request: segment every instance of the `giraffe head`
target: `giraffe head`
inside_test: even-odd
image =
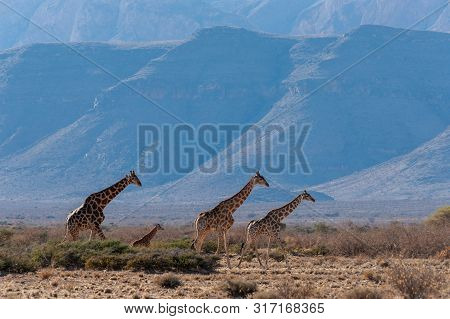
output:
[[[253,181],[254,185],[260,184],[261,185],[266,186],[264,187],[269,187],[269,185],[265,178],[261,175],[260,174],[258,170],[253,178]]]
[[[300,195],[302,200],[308,200],[314,202],[315,202],[315,199],[308,193],[307,192],[305,189],[304,192]]]
[[[128,181],[130,184],[132,183],[140,187],[143,185],[135,173],[135,171],[133,170],[126,176]]]
[[[156,229],[159,230],[164,230],[164,229],[159,223],[155,225]]]

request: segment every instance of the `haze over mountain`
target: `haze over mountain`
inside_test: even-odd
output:
[[[184,39],[189,38],[192,33],[202,28],[214,26],[237,26],[259,31],[289,35],[310,35],[314,34],[333,35],[346,33],[362,25],[372,24],[403,28],[408,28],[449,1],[445,0],[240,0],[216,0],[212,1],[200,0],[55,0],[4,0],[8,7],[0,3],[0,49],[31,43],[56,41],[26,19],[30,19],[62,41],[114,41],[127,42]],[[446,32],[450,32],[450,8],[447,6],[413,27],[413,29]],[[21,14],[12,11],[9,7]]]
[[[17,71],[24,78],[22,91],[5,81],[2,93],[5,97],[1,107],[7,115],[21,109],[24,123],[33,122],[24,129],[31,132],[26,136],[35,136],[34,143],[27,141],[22,150],[8,151],[0,162],[0,166],[7,173],[0,178],[6,186],[3,195],[32,193],[38,197],[45,193],[54,196],[75,196],[113,182],[138,165],[137,142],[137,126],[142,123],[158,125],[178,122],[177,118],[195,125],[202,123],[252,123],[260,119],[285,92],[281,82],[289,73],[292,67],[288,52],[295,40],[269,36],[239,29],[217,27],[200,31],[189,41],[182,43],[168,51],[172,44],[159,44],[148,48],[147,65],[134,56],[140,53],[141,47],[131,54],[126,62],[142,68],[130,77],[124,76],[124,83],[111,85],[110,78],[100,70],[86,62],[74,69],[57,64],[52,58],[60,49],[59,45],[39,45],[49,51],[45,59],[33,45],[21,63],[9,65],[4,78],[15,78]],[[21,127],[21,123],[9,121],[5,118],[1,145],[18,145],[11,142],[18,139],[12,127]],[[123,67],[124,61],[114,60],[108,54],[119,49],[115,46],[107,46],[106,52],[99,51],[95,58],[106,66]],[[145,186],[155,186],[177,178],[177,174],[165,174],[161,172],[156,176],[142,177]],[[66,105],[59,105],[74,94],[84,94],[71,89],[80,83],[90,88],[82,98]],[[46,87],[35,90],[33,77],[36,68],[42,71],[42,77],[50,77],[51,81],[40,81]],[[75,65],[82,57],[69,53],[64,60],[67,65]],[[95,51],[96,44],[79,44],[83,51]],[[152,99],[177,117],[170,117],[154,105]],[[34,89],[27,94],[28,101],[17,98],[29,87]],[[110,81],[102,82],[97,79],[98,73]],[[36,105],[33,100],[44,101],[49,105]],[[41,108],[53,115],[48,119],[48,113],[41,114]],[[70,72],[69,81],[65,80],[65,71]],[[97,96],[89,95],[89,90],[96,90]],[[54,74],[59,69],[65,70],[62,75]],[[57,90],[53,90],[56,81],[61,87]],[[26,68],[28,58],[33,68]],[[65,107],[75,114],[66,114]],[[142,94],[137,94],[130,86]],[[162,56],[152,60],[155,55]]]
[[[390,199],[433,198],[445,198],[449,196],[450,182],[450,126],[443,133],[409,153],[395,158],[389,161],[367,169],[344,178],[338,179],[316,187],[313,189],[330,194],[334,198],[340,200],[361,200],[378,198],[384,200]]]
[[[88,43],[78,44],[77,48],[120,76],[123,80],[119,82],[62,45],[42,44],[4,51],[0,57],[0,106],[3,118],[0,124],[0,199],[52,199],[79,198],[114,182],[137,165],[141,155],[137,151],[137,126],[143,122],[158,126],[177,123],[179,119],[196,127],[202,123],[225,123],[256,124],[264,128],[274,123],[282,126],[311,124],[312,128],[303,148],[311,169],[311,174],[304,174],[299,169],[293,174],[284,169],[277,174],[261,171],[268,179],[272,188],[256,190],[251,199],[261,201],[285,200],[307,187],[323,183],[352,174],[409,153],[443,132],[450,124],[450,70],[444,67],[450,55],[450,35],[436,32],[408,32],[384,47],[401,30],[384,27],[365,26],[339,37],[283,38],[237,28],[217,27],[200,30],[188,41],[163,43],[134,47]],[[258,155],[250,137],[245,141],[241,138],[228,145],[222,140],[217,149],[219,170],[212,174],[204,174],[197,170],[185,173],[140,174],[144,190],[130,189],[126,191],[140,201],[148,200],[150,195],[165,191],[157,198],[164,201],[202,201],[220,198],[240,189],[253,172],[239,170],[244,152],[251,159]],[[330,83],[326,82],[368,53],[379,47],[383,47]],[[273,154],[288,154],[286,146],[274,143]],[[449,177],[438,170],[429,170],[431,182],[439,174],[443,175],[442,186]],[[399,191],[396,196],[409,199],[411,192]],[[232,174],[226,174],[224,168],[229,164],[235,168]],[[176,117],[171,117],[152,103],[157,103]],[[439,194],[446,197],[450,194],[443,189]],[[315,194],[325,200],[327,195]],[[170,164],[173,158],[164,158]]]
[[[284,83],[289,87],[287,94],[279,100],[263,119],[256,124],[262,128],[277,124],[282,126],[310,124],[312,128],[303,149],[309,163],[311,174],[303,174],[299,162],[296,162],[297,174],[291,174],[286,167],[281,173],[270,175],[271,183],[283,189],[300,190],[306,187],[350,174],[407,153],[444,131],[450,123],[450,92],[445,88],[450,86],[450,69],[444,67],[450,47],[450,35],[427,32],[409,32],[363,61],[317,91],[315,90],[344,69],[394,36],[399,30],[384,27],[364,26],[338,39],[328,38],[309,38],[301,40],[291,50],[291,55],[296,67]],[[255,159],[260,157],[264,163],[268,162],[267,154],[260,154],[258,150],[264,149],[265,140],[271,135],[256,140],[249,134],[235,142],[216,159],[220,168],[213,174],[204,174],[199,170],[188,175],[176,184],[165,196],[181,195],[183,189],[189,189],[187,197],[191,198],[205,196],[205,192],[224,195],[227,189],[236,189],[247,173],[241,171],[242,158]],[[286,145],[273,142],[272,154],[290,154]],[[413,195],[403,187],[396,195],[402,198]],[[450,195],[449,189],[438,192],[439,196]],[[234,167],[232,175],[227,173],[228,166]],[[441,165],[434,173],[446,167]],[[443,178],[448,180],[448,174],[444,173]]]

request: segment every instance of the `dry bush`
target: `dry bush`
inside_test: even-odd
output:
[[[301,256],[322,255],[330,255],[350,257],[357,256],[366,256],[371,257],[382,256],[410,258],[427,258],[432,256],[441,251],[446,247],[450,245],[450,227],[448,224],[444,226],[435,226],[427,224],[407,224],[395,223],[365,227],[350,223],[340,225],[330,232],[317,231],[303,232],[296,234],[292,231],[298,228],[294,228],[287,231],[286,241],[289,249],[293,254]]]
[[[438,209],[432,214],[427,218],[426,222],[429,224],[436,226],[445,226],[450,224],[450,206],[445,206]]]
[[[163,288],[174,289],[182,285],[182,280],[173,274],[167,273],[169,274],[164,274],[157,278],[157,284],[161,287]]]
[[[46,268],[48,269],[43,269],[38,273],[39,277],[43,280],[46,280],[50,278],[54,275],[54,273],[53,269],[50,269]]]
[[[376,289],[369,288],[363,287],[359,287],[351,290],[343,294],[342,297],[344,299],[383,299],[383,295],[380,290]]]
[[[400,291],[404,298],[415,299],[429,298],[440,288],[442,280],[433,270],[427,268],[423,265],[416,267],[410,266],[403,263],[399,263],[394,265],[389,273],[389,281],[391,285]]]
[[[223,288],[225,292],[227,292],[228,295],[233,298],[247,298],[247,296],[256,292],[257,290],[257,286],[255,282],[242,280],[227,280]]]

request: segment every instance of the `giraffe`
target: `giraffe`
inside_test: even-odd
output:
[[[203,212],[198,215],[195,221],[196,237],[193,241],[191,248],[195,249],[198,252],[200,252],[203,242],[207,235],[212,232],[217,232],[219,236],[218,239],[218,245],[216,255],[219,251],[220,239],[223,238],[224,246],[228,268],[231,268],[227,247],[227,233],[233,224],[234,220],[232,215],[243,203],[249,196],[255,185],[261,185],[269,187],[269,185],[263,176],[258,171],[242,189],[236,194],[228,199],[221,202],[214,208],[208,211]]]
[[[256,254],[260,266],[264,268],[259,256],[256,245],[256,241],[258,237],[267,237],[267,250],[265,270],[268,270],[268,261],[270,249],[270,244],[271,240],[275,241],[280,245],[283,250],[287,268],[290,270],[290,266],[288,260],[287,252],[283,242],[280,237],[280,233],[282,226],[281,221],[297,208],[302,200],[307,200],[315,202],[315,199],[309,194],[305,191],[301,193],[289,203],[280,208],[275,209],[271,211],[264,217],[258,220],[254,220],[250,221],[246,229],[246,240],[241,247],[241,254],[238,267],[240,267],[246,249],[251,246]]]
[[[134,241],[131,245],[132,247],[143,246],[148,246],[153,238],[156,234],[158,230],[164,230],[164,229],[160,224],[156,224],[151,231],[138,240]]]
[[[66,234],[64,240],[65,241],[70,233],[72,240],[77,240],[80,231],[85,230],[91,230],[89,240],[91,240],[93,235],[97,235],[102,239],[106,239],[101,229],[100,225],[103,221],[105,217],[103,211],[106,206],[121,192],[130,184],[134,184],[140,187],[142,185],[139,179],[136,175],[134,171],[130,171],[126,176],[116,183],[109,187],[99,192],[89,195],[85,200],[84,204],[74,210],[68,215],[66,225]]]

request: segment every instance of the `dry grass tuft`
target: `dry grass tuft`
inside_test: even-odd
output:
[[[255,282],[242,280],[227,280],[223,288],[228,295],[233,298],[247,298],[247,296],[256,292],[257,290],[257,286]]]
[[[157,284],[161,287],[163,288],[174,289],[182,285],[182,282],[180,278],[173,274],[169,273],[168,274],[164,274],[157,278]]]
[[[395,264],[389,273],[389,280],[391,285],[400,291],[404,298],[415,299],[429,298],[440,288],[442,280],[435,272],[422,266],[418,267],[408,266],[403,263]]]
[[[295,285],[289,282],[285,282],[278,286],[277,289],[258,292],[253,295],[253,299],[305,299],[314,298],[318,297],[318,293],[312,284],[308,282]]]
[[[49,268],[45,268],[47,269],[43,269],[38,273],[39,277],[43,280],[46,280],[50,278],[54,275],[54,270]]]
[[[450,245],[439,252],[435,255],[436,258],[442,260],[450,259]]]
[[[382,299],[383,295],[380,290],[376,289],[369,288],[363,287],[359,287],[351,290],[343,294],[342,298],[347,299]]]
[[[372,270],[367,270],[363,272],[363,276],[364,278],[377,284],[381,283],[383,281],[381,275],[377,274]]]

